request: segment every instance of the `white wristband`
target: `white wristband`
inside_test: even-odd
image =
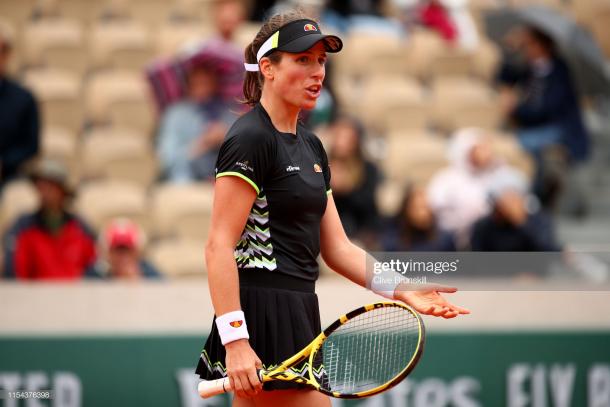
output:
[[[407,281],[405,277],[391,269],[383,269],[378,272],[373,272],[370,284],[370,289],[377,294],[382,296],[391,300],[395,299],[395,290],[400,284]]]
[[[241,339],[249,339],[244,313],[241,311],[234,311],[221,315],[216,318],[216,324],[222,344],[225,345],[231,342]]]

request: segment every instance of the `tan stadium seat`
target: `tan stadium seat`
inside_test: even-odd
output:
[[[363,83],[362,95],[360,99],[362,103],[358,116],[369,126],[384,131],[392,129],[424,128],[428,123],[428,105],[422,87],[416,80],[404,77],[392,77],[376,75],[371,77]]]
[[[11,22],[16,25],[20,24],[24,22],[31,17],[35,5],[37,0],[21,0],[17,1],[3,0],[0,3],[0,16]]]
[[[85,86],[85,94],[87,110],[87,119],[93,124],[111,124],[118,127],[128,127],[147,134],[151,131],[153,125],[154,117],[152,102],[152,95],[144,77],[143,71],[134,71],[119,70],[113,71],[99,72],[92,76]]]
[[[591,30],[601,48],[604,53],[607,60],[610,59],[610,1],[604,8],[600,7],[595,16],[591,18],[590,23]]]
[[[172,184],[159,185],[153,193],[152,202],[152,213],[154,221],[154,234],[158,236],[171,237],[175,236],[190,239],[206,240],[208,235],[213,199],[213,185],[205,183],[197,183],[184,185]]]
[[[417,137],[409,138],[407,141],[394,137],[388,139],[388,153],[386,158],[383,162],[385,173],[389,179],[403,184],[410,181],[415,182],[426,182],[433,176],[435,172],[444,167],[447,163],[445,142],[439,137]]]
[[[174,5],[172,1],[164,0],[129,0],[126,5],[130,15],[133,19],[143,24],[148,28],[155,30],[166,21],[170,18]]]
[[[57,127],[48,127],[43,130],[41,148],[43,156],[61,162],[67,168],[71,181],[76,181],[78,178],[78,151],[77,136],[69,130]]]
[[[155,48],[156,55],[162,57],[169,57],[173,56],[185,47],[191,44],[197,44],[201,43],[212,34],[211,29],[207,28],[199,21],[194,22],[181,22],[177,23],[173,22],[166,23],[159,28]]]
[[[592,30],[593,28],[593,21],[598,15],[603,14],[605,10],[607,10],[610,5],[607,0],[579,0],[570,2],[570,14],[580,23]]]
[[[3,235],[6,230],[11,227],[18,217],[26,213],[32,212],[39,206],[39,199],[35,189],[32,183],[26,180],[16,180],[9,183],[3,187],[0,203],[0,235]]]
[[[116,20],[118,21],[100,22],[95,24],[92,29],[91,34],[91,43],[92,63],[95,68],[103,68],[126,69],[140,70],[144,68],[146,64],[150,62],[153,56],[153,49],[152,40],[147,29],[143,24],[128,20]]]
[[[102,230],[113,218],[124,217],[129,219],[135,222],[147,232],[149,227],[148,210],[146,195],[143,187],[132,183],[113,180],[103,180],[85,184],[78,189],[75,206],[78,213],[93,227],[98,231]]]
[[[184,239],[165,239],[153,244],[148,250],[148,257],[152,262],[165,275],[169,277],[204,277],[206,272],[205,257],[205,244],[202,240]]]
[[[473,72],[476,76],[490,83],[495,75],[501,60],[501,51],[498,45],[491,41],[485,38],[481,38],[479,45],[474,56],[474,60],[475,64]]]
[[[406,60],[406,72],[419,78],[424,80],[429,78],[431,66],[435,58],[443,53],[446,48],[444,41],[439,35],[431,31],[430,30],[416,30],[409,36],[407,45],[404,51]]]
[[[397,143],[403,142],[406,143],[410,143],[410,141],[415,139],[419,140],[423,139],[426,140],[440,138],[440,135],[424,128],[403,128],[401,129],[392,129],[385,134],[385,140],[388,147]]]
[[[354,33],[344,40],[344,48],[335,58],[337,74],[339,76],[363,77],[372,73],[383,75],[394,75],[405,74],[407,71],[405,53],[408,44],[400,37],[395,35],[380,34],[376,35],[368,33]]]
[[[238,47],[243,50],[249,44],[250,44],[260,29],[261,27],[260,23],[244,22],[240,26],[235,35],[236,35],[235,41]]]
[[[25,26],[23,31],[24,45],[24,63],[29,66],[40,66],[68,70],[80,75],[86,72],[88,64],[88,53],[86,49],[85,38],[82,27],[78,22],[64,19],[47,19],[31,23]]]
[[[527,152],[523,150],[514,134],[509,134],[490,131],[492,148],[499,157],[518,169],[531,178],[534,172],[534,164],[531,157]]]
[[[95,2],[84,0],[59,0],[59,13],[63,18],[76,20],[88,27],[97,19],[99,18],[103,8],[105,5],[104,1],[93,1]]]
[[[123,137],[119,135],[110,135],[98,134],[87,137],[83,144],[81,159],[82,175],[84,179],[106,179],[128,181],[146,187],[152,184],[157,179],[157,161],[151,145],[147,139],[140,137]]]
[[[73,73],[63,70],[47,68],[43,69],[29,70],[25,75],[25,83],[34,93],[38,101],[41,108],[43,124],[62,127],[74,132],[79,132],[83,124],[82,115],[81,90],[81,83],[78,76]]]
[[[149,134],[127,127],[113,126],[98,126],[92,128],[86,132],[85,137],[88,138],[92,138],[115,137],[122,138],[149,139]]]
[[[390,217],[395,215],[399,208],[403,197],[405,185],[399,181],[386,180],[376,189],[376,200],[379,211],[383,216]]]
[[[463,127],[472,127],[495,128],[501,120],[501,116],[495,93],[487,84],[482,81],[464,77],[438,77],[432,84],[432,101],[433,119],[437,126],[447,131],[451,131]]]

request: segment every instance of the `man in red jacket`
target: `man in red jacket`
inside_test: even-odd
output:
[[[7,277],[14,277],[18,279],[42,279],[67,280],[80,278],[88,267],[92,266],[95,261],[95,237],[92,231],[77,217],[66,209],[73,193],[68,184],[68,175],[66,169],[58,162],[50,160],[41,160],[31,176],[40,199],[40,207],[36,212],[21,216],[5,236],[5,273]]]

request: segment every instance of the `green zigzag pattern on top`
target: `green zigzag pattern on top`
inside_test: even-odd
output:
[[[277,266],[276,260],[273,254],[273,246],[270,241],[271,235],[269,224],[269,213],[267,200],[265,195],[261,191],[254,203],[239,241],[237,244],[234,254],[235,259],[239,268],[264,268],[270,270],[275,270]]]

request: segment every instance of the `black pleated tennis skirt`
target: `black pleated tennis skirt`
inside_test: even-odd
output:
[[[274,272],[259,270],[240,271],[240,298],[250,337],[250,344],[262,362],[265,369],[270,369],[292,356],[310,343],[321,331],[318,299],[315,293],[315,282],[305,280]],[[226,377],[225,358],[225,350],[220,340],[214,317],[211,331],[200,357],[196,372],[203,380],[211,380]],[[276,381],[265,383],[263,389],[270,390],[303,388],[303,385],[285,382]]]

